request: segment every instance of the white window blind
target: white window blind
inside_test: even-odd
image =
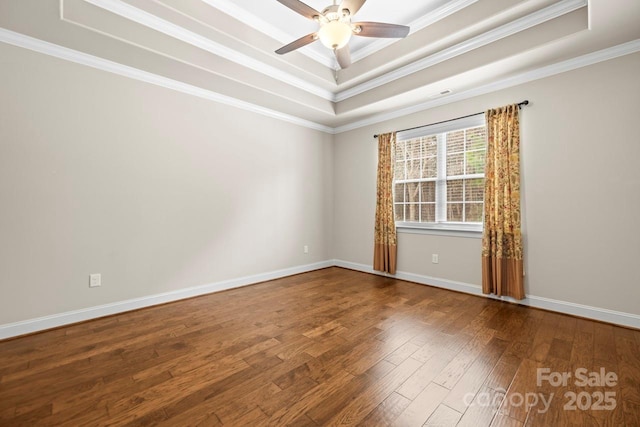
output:
[[[394,210],[397,227],[406,227],[480,231],[482,227],[484,188],[484,169],[486,157],[486,128],[483,114],[444,123],[398,133],[394,156]]]

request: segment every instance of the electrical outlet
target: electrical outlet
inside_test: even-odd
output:
[[[303,250],[304,254],[308,254],[309,252],[309,247],[308,245],[304,245]]]
[[[439,263],[439,255],[437,254],[432,254],[432,263],[437,264]]]
[[[89,277],[89,287],[100,287],[101,285],[101,274],[99,273],[95,274],[90,274]]]

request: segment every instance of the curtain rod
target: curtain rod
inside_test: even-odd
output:
[[[428,124],[414,127],[400,130],[396,131],[397,132],[401,132],[413,130],[418,129],[424,127],[440,124],[465,118],[476,116],[481,114],[485,114],[485,112],[480,112],[472,114],[442,121]],[[520,109],[523,105],[529,105],[529,100],[525,100],[517,104]],[[379,136],[377,133],[374,137],[374,138],[378,138]]]

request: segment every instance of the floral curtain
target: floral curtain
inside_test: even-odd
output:
[[[486,115],[488,144],[485,177],[484,216],[484,229],[482,243],[482,283],[483,293],[509,296],[519,299],[524,299],[523,249],[521,232],[519,147],[520,143],[519,120],[519,106],[516,104],[487,111]]]
[[[397,245],[393,206],[392,188],[393,182],[393,160],[392,155],[396,136],[395,132],[379,135],[378,140],[377,195],[375,225],[374,250],[374,259],[373,266],[374,270],[395,274],[397,257]]]

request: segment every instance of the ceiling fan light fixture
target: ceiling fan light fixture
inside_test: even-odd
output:
[[[351,53],[348,44],[352,35],[367,37],[394,38],[405,38],[411,30],[408,26],[376,22],[362,22],[352,23],[352,18],[367,0],[340,0],[340,5],[337,4],[338,0],[333,0],[331,5],[324,8],[321,12],[307,5],[301,0],[276,0],[280,3],[299,14],[318,23],[319,27],[317,31],[306,35],[276,50],[275,53],[282,55],[303,47],[319,39],[323,45],[332,50],[340,69],[348,68],[351,64]]]
[[[332,20],[322,25],[318,33],[319,38],[323,45],[331,49],[340,49],[348,43],[352,34],[352,30],[350,24],[337,20]]]

